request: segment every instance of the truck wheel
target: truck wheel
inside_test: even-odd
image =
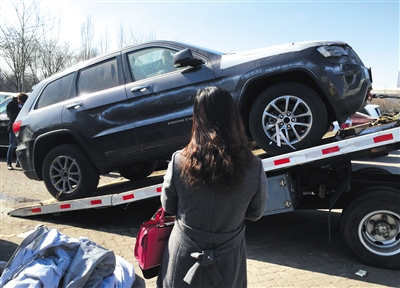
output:
[[[135,164],[128,167],[122,168],[118,170],[121,176],[127,179],[133,180],[137,180],[146,178],[148,176],[153,173],[157,166],[157,161],[147,161],[145,162],[135,163]]]
[[[271,155],[276,155],[294,151],[284,140],[281,135],[282,133],[292,147],[298,150],[310,147],[319,143],[325,133],[328,122],[328,118],[326,108],[324,103],[316,92],[307,86],[297,83],[281,83],[270,87],[263,92],[256,100],[251,108],[249,121],[250,131],[254,139],[261,148]],[[279,148],[279,140],[281,145]]]
[[[99,173],[97,169],[91,161],[82,151],[77,145],[67,144],[53,148],[45,157],[42,170],[44,183],[47,189],[53,197],[59,200],[68,200],[82,198],[90,196],[93,193],[97,186],[99,181]]]
[[[363,262],[369,265],[390,269],[400,269],[400,191],[389,187],[371,187],[362,191],[364,194],[356,198],[342,213],[341,230],[342,236],[351,251]]]

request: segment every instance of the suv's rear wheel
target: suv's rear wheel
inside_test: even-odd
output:
[[[122,168],[121,167],[118,171],[122,177],[132,180],[136,180],[143,179],[152,174],[154,170],[155,170],[157,165],[157,161],[144,161],[146,162],[141,162],[135,163],[128,167]]]
[[[257,98],[252,107],[249,120],[250,130],[253,137],[257,144],[269,154],[274,155],[291,152],[293,148],[298,149],[303,149],[319,143],[326,131],[328,120],[326,108],[319,95],[312,89],[304,85],[297,83],[279,83],[267,89]]]
[[[52,196],[59,200],[68,200],[87,197],[91,195],[97,187],[99,180],[99,173],[97,169],[91,161],[77,145],[67,144],[53,148],[47,155],[44,160],[42,171],[43,173],[43,179],[46,187]]]

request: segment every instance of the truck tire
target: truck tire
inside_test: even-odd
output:
[[[400,191],[389,187],[382,187],[370,187],[362,191],[363,194],[355,199],[342,213],[341,228],[342,237],[352,253],[363,262],[369,265],[389,269],[400,269]]]
[[[66,144],[54,148],[46,155],[42,168],[43,178],[46,188],[53,197],[59,200],[69,200],[87,197],[93,194],[99,182],[99,173],[97,169],[91,161],[76,144]]]
[[[124,168],[120,168],[118,171],[121,176],[127,179],[134,180],[138,180],[146,178],[148,176],[153,173],[157,166],[158,161],[147,161],[145,162],[136,163],[128,167]]]
[[[289,82],[274,85],[264,91],[255,101],[251,109],[249,119],[249,125],[252,136],[258,145],[270,155],[275,155],[292,152],[294,150],[280,137],[280,148],[278,144],[277,134],[281,131],[292,147],[298,150],[310,147],[319,143],[326,131],[328,124],[328,120],[327,111],[324,103],[316,92],[303,84]],[[277,131],[276,126],[278,126],[278,132]]]

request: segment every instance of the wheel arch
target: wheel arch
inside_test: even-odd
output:
[[[367,186],[357,189],[357,191],[351,196],[353,197],[348,198],[346,202],[346,205],[342,206],[342,214],[349,210],[355,201],[359,201],[357,200],[361,198],[359,197],[365,197],[369,196],[373,193],[378,193],[381,191],[389,191],[393,193],[397,193],[400,194],[400,190],[398,188],[391,186],[376,184],[371,186]]]
[[[398,191],[400,194],[400,183],[398,183],[398,175],[389,172],[385,173],[380,169],[381,173],[377,173],[377,170],[373,169],[374,170],[360,170],[352,171],[352,180],[350,185],[351,187],[351,193],[343,193],[339,198],[337,202],[338,205],[334,208],[343,209],[344,213],[352,203],[357,199],[365,194],[380,190],[393,189],[393,191]]]
[[[265,90],[273,85],[285,82],[294,82],[305,85],[311,88],[319,95],[321,95],[321,99],[324,103],[326,107],[328,115],[328,121],[332,122],[335,118],[335,114],[323,88],[320,85],[315,77],[309,74],[312,73],[305,69],[298,69],[279,73],[259,75],[248,80],[244,85],[240,95],[238,105],[245,127],[247,135],[252,138],[249,127],[249,118],[251,107],[258,96]]]
[[[44,160],[47,153],[52,149],[60,145],[67,144],[76,144],[85,152],[88,157],[92,160],[92,155],[84,148],[85,146],[80,143],[71,131],[65,130],[57,130],[49,133],[45,133],[36,138],[33,150],[33,163],[36,174],[40,180],[43,180],[42,169]],[[96,165],[94,161],[91,162],[99,169]]]

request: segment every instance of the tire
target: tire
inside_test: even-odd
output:
[[[42,170],[44,183],[47,189],[53,197],[59,200],[69,200],[87,197],[93,194],[99,182],[99,173],[97,169],[91,161],[77,145],[67,144],[53,148],[45,157]]]
[[[389,187],[370,187],[360,192],[366,193],[356,198],[342,213],[341,230],[342,236],[351,252],[363,262],[371,266],[389,269],[400,269],[400,191]]]
[[[157,166],[158,161],[147,161],[145,162],[139,162],[134,164],[129,167],[119,169],[118,171],[121,176],[127,179],[133,180],[137,180],[146,178],[148,176],[153,173]]]
[[[294,151],[284,140],[280,135],[281,131],[291,145],[298,150],[311,147],[319,143],[326,131],[328,120],[327,111],[325,105],[318,94],[310,88],[302,84],[289,82],[274,85],[264,91],[255,101],[250,111],[249,124],[252,136],[258,145],[270,155],[276,155]],[[276,125],[278,125],[279,130],[277,138]],[[279,148],[279,140],[281,145]]]

